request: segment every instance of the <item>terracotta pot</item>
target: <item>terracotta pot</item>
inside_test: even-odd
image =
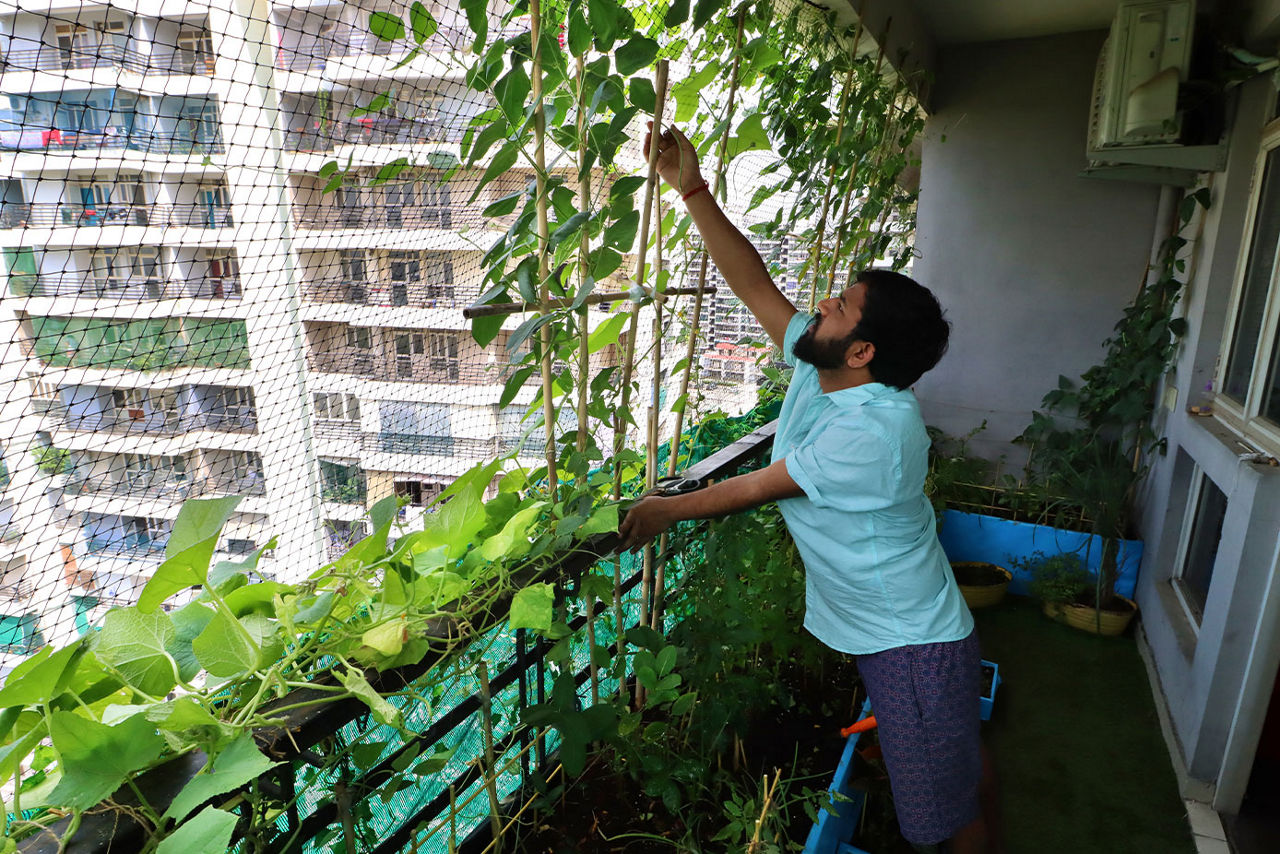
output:
[[[1117,596],[1131,607],[1125,612],[1109,611],[1105,610],[1098,614],[1092,605],[1045,603],[1042,611],[1051,618],[1080,630],[1105,636],[1118,636],[1124,632],[1137,612],[1136,602],[1125,597]]]
[[[991,606],[999,603],[1003,599],[1009,584],[1012,580],[1012,574],[1008,569],[985,562],[952,562],[952,567],[962,594],[969,608],[973,609]],[[978,566],[989,566],[998,571],[1001,576],[1001,580],[994,583],[984,584],[972,584],[960,583],[960,576],[965,567],[976,567]]]

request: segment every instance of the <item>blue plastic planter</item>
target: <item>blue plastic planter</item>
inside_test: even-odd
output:
[[[981,663],[984,666],[991,666],[994,670],[990,690],[988,695],[980,697],[980,716],[982,721],[989,721],[991,717],[995,699],[996,692],[1001,682],[998,664],[983,659]]]
[[[811,830],[806,840],[803,854],[869,854],[864,850],[853,845],[852,840],[865,806],[865,793],[854,789],[852,785],[856,748],[862,733],[855,733],[847,737],[846,744],[829,790],[832,802],[831,808],[835,813],[824,809],[820,811],[818,821]],[[870,712],[870,700],[863,705],[859,720],[865,718]]]
[[[1036,552],[1052,555],[1060,553],[1076,553],[1090,572],[1097,573],[1102,559],[1102,539],[1094,535],[978,514],[947,510],[943,515],[939,538],[949,559],[954,562],[969,561],[991,562],[1006,567],[1014,574],[1008,591],[1027,596],[1028,574],[1007,564],[1011,558],[1029,558]],[[1143,552],[1143,542],[1138,540],[1121,540],[1117,561],[1118,575],[1114,592],[1132,599]]]

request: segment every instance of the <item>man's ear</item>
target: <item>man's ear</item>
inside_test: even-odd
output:
[[[846,366],[852,368],[865,368],[875,356],[875,346],[870,342],[856,339],[848,348],[845,355]]]

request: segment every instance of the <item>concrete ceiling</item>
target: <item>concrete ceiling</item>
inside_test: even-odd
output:
[[[1109,28],[1119,0],[905,0],[893,0],[890,5],[913,5],[923,25],[938,45],[1013,39]],[[874,7],[878,0],[864,0]],[[855,7],[859,0],[851,0]]]

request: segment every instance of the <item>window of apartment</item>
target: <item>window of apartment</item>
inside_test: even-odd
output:
[[[141,419],[145,417],[146,412],[147,396],[145,390],[139,389],[116,389],[111,391],[114,409],[132,419]]]
[[[393,480],[394,491],[396,496],[407,500],[408,506],[422,507],[431,503],[445,490],[446,484],[435,481],[403,480]]]
[[[179,31],[176,43],[177,51],[178,69],[186,73],[207,73],[213,70],[214,54],[211,33],[208,29],[183,28]]]
[[[250,451],[230,451],[228,455],[228,463],[229,473],[238,480],[251,481],[255,483],[261,482],[263,474],[261,457],[259,453]]]
[[[427,298],[432,299],[446,298],[451,295],[454,281],[454,271],[452,261],[449,257],[428,255],[425,264],[425,271],[424,276]]]
[[[436,183],[429,180],[421,185],[422,214],[424,225],[441,228],[452,228],[451,207],[452,203],[450,186],[446,183]]]
[[[1211,583],[1227,507],[1227,497],[1208,476],[1197,470],[1199,484],[1194,500],[1188,508],[1188,524],[1184,525],[1185,534],[1181,564],[1174,582],[1192,618],[1197,625],[1201,622]]]
[[[177,139],[204,144],[216,144],[220,138],[216,103],[207,101],[184,102],[179,111],[176,132]]]
[[[360,422],[360,413],[358,399],[354,394],[332,393],[314,393],[313,398],[317,419],[338,420]]]
[[[425,338],[422,332],[398,331],[394,333],[394,344],[396,368],[396,376],[401,377],[409,377],[413,375],[413,366],[417,356],[423,355],[425,351]]]
[[[358,186],[344,185],[336,188],[336,203],[339,209],[340,224],[346,226],[360,226],[363,221],[364,202],[362,188]]]
[[[371,330],[367,327],[355,327],[349,326],[345,328],[346,338],[346,346],[357,349],[366,350],[372,349],[371,336]]]
[[[91,272],[99,291],[108,291],[126,288],[132,284],[158,285],[162,277],[158,247],[106,247],[94,249],[91,258]]]
[[[410,283],[418,283],[421,279],[421,262],[417,252],[390,252],[388,258],[391,289],[391,306],[403,306],[408,305],[409,290]]]
[[[367,260],[365,250],[342,250],[339,254],[339,260],[341,275],[344,281],[363,284],[367,282]]]
[[[247,387],[226,387],[218,391],[214,398],[213,404],[217,412],[233,415],[244,416],[253,414],[255,410],[255,401],[253,390]]]
[[[456,334],[446,332],[428,334],[429,360],[429,370],[435,374],[441,374],[451,380],[458,380],[460,373],[459,338]]]
[[[413,209],[415,196],[414,185],[411,181],[385,184],[384,191],[386,224],[390,227],[401,227],[404,223],[403,217],[405,208]]]
[[[236,555],[247,555],[252,553],[256,548],[256,543],[253,539],[235,538],[228,538],[226,541],[225,549],[229,554]]]
[[[1273,122],[1265,138],[1266,142],[1256,167],[1262,178],[1254,184],[1257,188],[1248,241],[1228,323],[1229,332],[1218,383],[1220,392],[1217,410],[1240,427],[1249,438],[1262,441],[1272,447],[1280,447],[1280,273],[1276,264],[1280,248],[1280,122]]]

